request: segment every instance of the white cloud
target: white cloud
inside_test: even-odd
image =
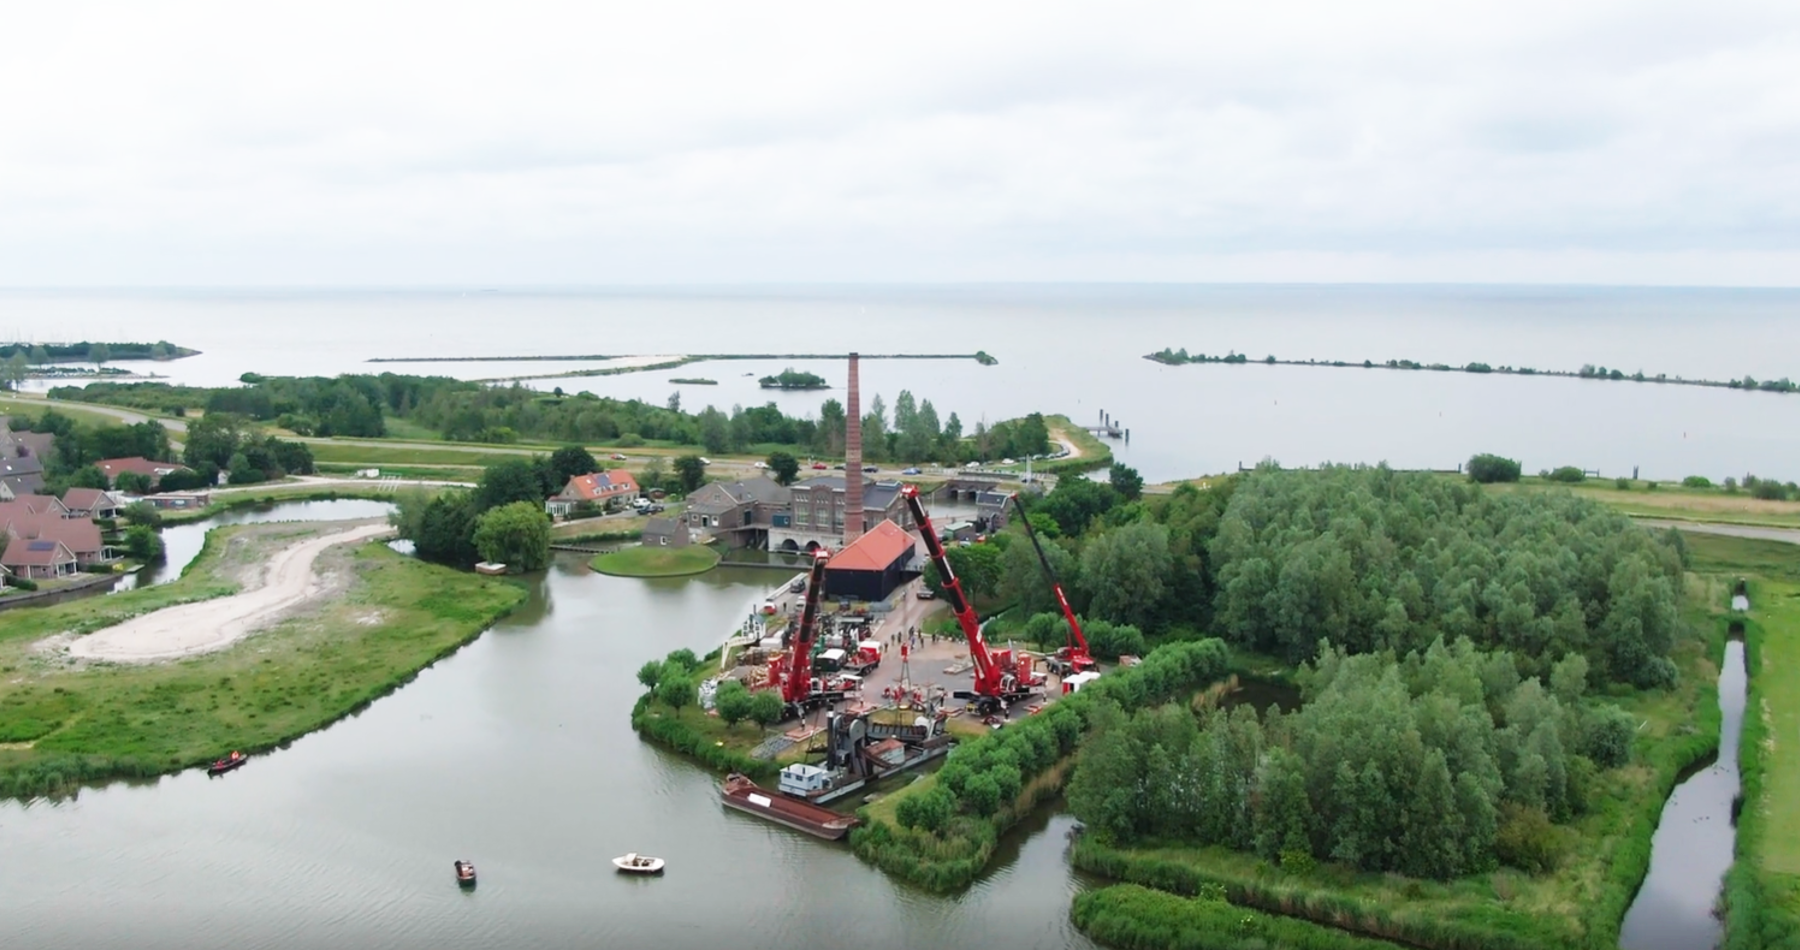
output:
[[[1795,283],[1800,242],[1800,8],[1781,3],[928,3],[889,8],[847,4],[203,4],[40,4],[9,12],[0,48],[0,284],[478,283],[789,280],[1536,280],[1641,283]]]

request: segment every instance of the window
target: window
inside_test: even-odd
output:
[[[794,522],[796,526],[803,527],[810,526],[811,521],[809,508],[797,506],[794,511]]]

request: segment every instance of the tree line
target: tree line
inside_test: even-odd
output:
[[[1367,870],[1441,879],[1491,869],[1501,862],[1534,871],[1554,865],[1561,840],[1551,823],[1567,821],[1585,808],[1599,770],[1626,764],[1636,721],[1616,706],[1585,701],[1589,672],[1585,659],[1574,653],[1552,667],[1547,683],[1518,675],[1518,659],[1505,651],[1483,652],[1466,638],[1396,658],[1392,653],[1352,655],[1328,645],[1299,677],[1307,703],[1291,715],[1273,709],[1260,719],[1248,705],[1196,714],[1181,705],[1126,713],[1102,706],[1068,787],[1070,806],[1092,830],[1120,844],[1150,839],[1223,846],[1253,852],[1290,868],[1330,860]]]

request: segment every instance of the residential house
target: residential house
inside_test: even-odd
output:
[[[61,577],[73,574],[77,571],[77,558],[60,541],[50,539],[14,538],[7,543],[4,552],[0,554],[0,565],[18,577],[35,580]]]
[[[812,549],[822,546],[835,549],[843,544],[847,484],[844,476],[824,476],[806,480],[793,486],[789,517],[784,521],[778,521],[770,533],[771,548],[789,551]],[[899,481],[873,482],[865,479],[863,495],[863,525],[875,525],[885,520],[910,523]]]
[[[88,488],[70,488],[65,493],[61,502],[66,509],[68,517],[89,517],[101,519],[114,519],[118,516],[122,506],[117,497],[106,491]]]
[[[33,493],[43,488],[44,458],[53,444],[55,435],[48,433],[14,432],[0,419],[0,500],[5,500],[8,495]]]
[[[640,542],[645,546],[662,547],[685,547],[691,543],[691,534],[685,522],[675,518],[652,518],[645,525]]]
[[[144,498],[151,506],[160,510],[189,510],[205,508],[212,502],[210,492],[185,492],[183,493],[165,493],[149,495]]]
[[[12,497],[10,501],[0,502],[0,509],[16,514],[45,515],[58,518],[70,517],[70,513],[64,502],[50,495],[20,494]]]
[[[615,505],[628,504],[640,495],[640,489],[632,473],[621,469],[572,477],[560,492],[545,502],[546,511],[553,519],[567,518],[576,506],[585,502],[604,510]]]
[[[792,497],[791,489],[765,477],[731,482],[711,483],[688,495],[682,517],[689,530],[702,534],[708,534],[726,541],[731,547],[763,547],[768,543],[772,530],[779,520],[785,520]]]
[[[175,471],[189,471],[188,467],[179,463],[151,461],[142,457],[129,457],[103,460],[96,463],[108,480],[109,486],[115,486],[118,476],[128,471],[147,476],[153,489],[158,485],[163,477]]]
[[[74,556],[78,565],[84,567],[112,560],[116,557],[115,551],[105,543],[98,525],[89,517],[67,518],[52,513],[22,514],[0,512],[0,532],[14,540],[56,540]],[[19,504],[14,501],[8,507]]]

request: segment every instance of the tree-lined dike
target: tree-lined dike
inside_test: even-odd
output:
[[[1257,359],[1233,350],[1223,354],[1188,353],[1186,349],[1173,350],[1167,348],[1143,357],[1151,361],[1172,366],[1216,364],[1225,365],[1261,365],[1446,372],[1573,378],[1600,381],[1616,381],[1784,393],[1800,392],[1800,385],[1785,377],[1760,381],[1749,375],[1739,379],[1725,380],[1690,379],[1659,373],[1647,376],[1641,369],[1628,373],[1621,369],[1589,364],[1577,370],[1542,370],[1530,367],[1496,366],[1477,361],[1459,365],[1439,363],[1422,363],[1408,359],[1390,359],[1380,362],[1368,359],[1358,360],[1279,359],[1272,355]]]
[[[14,613],[0,631],[0,794],[22,797],[64,793],[82,784],[149,777],[202,764],[230,749],[261,752],[327,725],[405,683],[420,669],[465,644],[524,598],[519,588],[425,564],[369,540],[390,531],[385,523],[284,522],[219,528],[208,533],[205,548],[177,581],[97,599]]]

